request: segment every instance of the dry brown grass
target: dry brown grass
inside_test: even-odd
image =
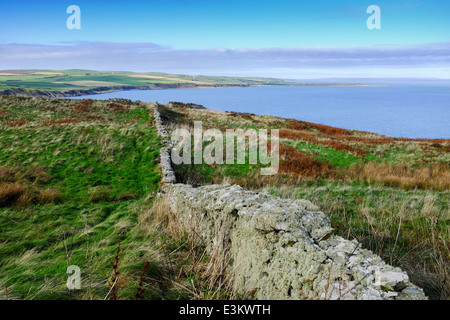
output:
[[[352,135],[351,131],[344,129],[318,124],[302,121],[292,119],[288,119],[286,120],[288,124],[290,129],[299,130],[308,130],[315,129],[328,136],[333,136]]]
[[[47,189],[39,191],[39,196],[38,200],[39,204],[43,204],[58,203],[62,202],[63,200],[62,196],[58,190],[54,189]]]
[[[89,202],[93,203],[97,203],[103,201],[107,201],[111,199],[110,192],[111,194],[111,190],[107,188],[100,186],[99,187],[95,187],[90,190],[89,193]]]
[[[14,205],[19,202],[20,198],[22,203],[24,201],[23,197],[26,196],[27,190],[27,188],[23,185],[16,183],[11,183],[7,182],[5,183],[0,183],[0,207],[4,207]]]
[[[89,108],[91,108],[94,102],[92,99],[81,99],[79,103],[74,106],[74,111],[79,112],[85,113],[89,111]]]
[[[356,163],[352,165],[347,169],[341,170],[339,174],[344,181],[351,182],[361,180],[373,184],[380,183],[387,186],[394,187],[398,187],[406,189],[412,189],[416,188],[423,189],[446,190],[450,189],[450,169],[448,164],[442,163],[437,163],[431,166],[424,168],[413,168],[410,164],[391,165],[393,164],[371,162],[366,164]]]
[[[48,121],[44,123],[44,126],[48,126],[61,125],[77,123],[79,121],[75,119],[63,119],[61,120],[54,120]]]
[[[449,153],[450,151],[450,144],[448,143],[445,145],[443,145],[439,143],[433,143],[429,146],[440,150],[441,150],[447,153]]]
[[[88,115],[90,116],[86,116],[81,119],[85,120],[89,120],[99,121],[103,121],[107,120],[103,117],[99,116]]]
[[[10,168],[0,167],[0,182],[7,182],[16,181],[16,176],[20,171],[20,169],[18,168]]]
[[[62,201],[62,197],[58,190],[52,189],[48,189],[40,190],[33,186],[28,186],[14,182],[15,183],[5,182],[0,182],[0,208],[4,207],[15,206],[21,208],[28,206],[32,204],[41,204],[58,203]]]
[[[333,170],[332,166],[328,163],[317,160],[304,153],[300,152],[293,147],[281,144],[280,147],[280,164],[279,173],[290,173],[305,177],[315,178],[316,177],[329,175]]]
[[[200,300],[211,299],[232,299],[236,297],[235,293],[227,283],[231,274],[225,272],[229,262],[227,255],[228,247],[221,245],[220,240],[218,245],[205,243],[199,235],[202,232],[192,223],[188,225],[179,219],[172,211],[170,205],[170,200],[166,195],[162,195],[155,200],[151,210],[143,215],[139,216],[139,226],[149,230],[155,230],[155,227],[164,234],[164,238],[169,238],[172,242],[179,243],[175,249],[171,247],[168,253],[165,244],[161,244],[163,248],[166,252],[165,256],[168,267],[177,277],[170,282],[177,288],[187,292],[192,295],[194,299]],[[217,230],[217,238],[224,237],[223,230]]]
[[[282,128],[280,129],[279,130],[279,137],[282,139],[297,140],[301,140],[309,142],[313,142],[316,140],[315,137],[317,134],[313,132],[306,130],[302,130],[290,129]]]
[[[30,182],[40,183],[44,183],[49,182],[51,178],[46,171],[46,168],[42,166],[34,166],[29,168],[17,168],[19,167],[10,168],[0,167],[0,182],[19,182],[23,180],[26,180]]]
[[[108,109],[114,112],[116,112],[121,113],[126,111],[127,109],[127,107],[121,104],[115,103],[108,103],[107,106]]]
[[[52,179],[47,173],[45,167],[39,166],[26,169],[22,168],[0,168],[0,207],[14,206],[23,207],[33,204],[45,204],[59,202],[62,200],[61,196],[58,190],[52,189],[46,189],[42,188],[41,184],[46,184]]]
[[[163,196],[156,199],[153,205],[151,212],[153,216],[154,222],[163,229],[165,233],[174,239],[179,240],[183,239],[185,230],[179,222],[175,215],[172,212],[169,201],[168,197]]]
[[[394,143],[394,139],[392,138],[383,138],[385,137],[380,138],[379,136],[375,135],[373,138],[359,137],[352,136],[348,137],[340,137],[347,140],[351,142],[361,143],[367,145],[390,145]]]
[[[240,117],[244,119],[249,120],[253,122],[258,122],[256,115],[252,113],[248,113],[232,112],[226,112],[227,115],[231,117]]]
[[[18,120],[13,122],[7,123],[7,126],[12,127],[19,127],[24,125],[29,122],[27,121],[29,120],[27,120],[21,119],[23,120]]]
[[[319,140],[313,132],[304,130],[286,129],[280,129],[279,134],[280,138],[284,139],[295,140],[300,140],[308,142],[313,144],[326,146],[335,149],[339,151],[348,152],[361,157],[368,153],[367,151],[357,147],[354,145],[348,144],[347,138],[346,136],[339,136],[336,138],[332,137],[331,139],[323,140]],[[340,142],[345,141],[346,143]]]
[[[435,143],[444,144],[448,144],[450,143],[450,139],[430,139],[420,138],[416,139],[404,138],[394,138],[394,140],[398,141],[409,142],[413,141],[420,142]]]

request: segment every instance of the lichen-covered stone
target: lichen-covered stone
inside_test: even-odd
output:
[[[149,109],[153,109],[155,125],[157,130],[158,135],[165,138],[169,137],[169,135],[167,131],[164,127],[162,123],[161,116],[158,110],[157,111],[158,103],[152,103],[150,104],[149,105]]]
[[[363,249],[357,241],[349,241],[333,234],[328,218],[315,206],[307,201],[292,201],[246,190],[236,185],[214,185],[195,188],[182,184],[173,184],[165,187],[166,194],[169,198],[172,210],[186,227],[194,229],[206,243],[210,243],[212,250],[226,241],[227,255],[232,262],[227,269],[235,290],[240,293],[258,299],[354,299],[361,300],[394,299],[427,299],[422,291],[409,282],[408,276],[399,269],[388,265],[379,257],[367,250]]]
[[[167,146],[160,149],[160,165],[162,173],[162,184],[172,183],[176,183],[176,177],[171,165],[171,149],[173,146],[171,141],[166,140],[162,142]],[[162,123],[161,117],[159,112],[157,109],[157,103],[153,103],[149,105],[149,109],[153,110],[154,117],[157,131],[159,137],[164,138],[168,138],[169,136],[168,132],[167,132]]]
[[[399,270],[398,271],[390,270],[389,271],[377,270],[375,273],[375,281],[374,285],[384,290],[389,291],[401,291],[407,287],[406,283],[408,283],[409,279],[407,275]]]
[[[172,170],[171,163],[170,150],[165,147],[160,149],[160,164],[163,177],[162,179],[162,183],[175,183],[176,179],[174,171]]]

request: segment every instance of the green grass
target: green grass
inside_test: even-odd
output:
[[[333,148],[309,143],[301,141],[297,141],[295,144],[296,149],[305,153],[315,155],[312,157],[321,161],[328,162],[338,167],[347,167],[354,163],[362,161],[360,157],[355,156],[347,152],[340,151]]]
[[[12,181],[25,186],[34,193],[46,190],[57,190],[58,198],[45,204],[35,200],[29,203],[3,206],[0,210],[0,285],[3,299],[7,291],[9,298],[30,299],[103,299],[111,288],[107,283],[113,271],[112,264],[120,242],[119,270],[121,277],[119,299],[134,299],[145,261],[151,262],[145,277],[162,278],[164,269],[156,243],[158,236],[142,229],[138,223],[144,213],[151,209],[155,192],[159,189],[158,153],[161,146],[146,106],[136,104],[126,105],[120,112],[108,109],[108,102],[95,102],[85,113],[75,109],[81,102],[66,100],[53,101],[22,98],[0,98],[0,110],[8,111],[8,116],[0,118],[0,170],[19,170],[17,175],[3,175],[0,179],[0,185]],[[66,270],[68,264],[80,266],[82,274],[82,290],[69,292],[65,285],[67,279]],[[159,298],[182,297],[182,293],[160,290],[160,284],[148,288],[142,298]],[[19,119],[27,119],[31,121],[21,126],[13,127],[7,125]],[[19,173],[36,168],[40,174],[35,178]],[[48,121],[76,120],[76,123],[52,124]]]
[[[168,221],[173,219],[167,206],[160,206],[156,194],[159,189],[160,173],[157,165],[161,143],[154,126],[152,112],[146,104],[123,100],[110,101],[42,99],[0,96],[0,298],[17,299],[188,299],[201,296],[207,300],[218,296],[214,286],[203,288],[202,283],[209,283],[203,267],[209,260],[205,247],[197,244],[187,230],[179,230],[179,223]],[[67,277],[66,270],[69,265],[80,266],[82,278],[81,290],[69,291],[66,286]],[[229,297],[226,292],[221,292],[220,297]],[[112,265],[118,260],[117,268]]]
[[[156,194],[160,187],[160,174],[158,165],[161,142],[156,133],[151,110],[146,104],[126,101],[56,100],[0,96],[0,299],[160,299],[189,299],[200,296],[211,299],[215,293],[207,293],[212,288],[202,289],[198,284],[206,281],[203,265],[209,262],[203,245],[195,245],[187,231],[179,229],[179,223],[166,224],[173,218],[167,205],[161,206]],[[81,271],[81,290],[68,291],[66,270],[69,265],[77,265]]]
[[[89,189],[100,186],[111,190],[111,198],[116,198],[125,194],[132,194],[136,197],[140,197],[147,193],[155,190],[159,180],[156,158],[159,151],[155,128],[146,126],[145,122],[149,121],[148,110],[142,107],[123,113],[111,113],[107,123],[98,123],[94,125],[87,121],[66,125],[28,126],[5,128],[0,137],[0,144],[2,151],[0,155],[0,162],[3,166],[12,167],[23,167],[44,166],[53,179],[49,186],[58,189],[73,201],[86,201],[89,196]],[[12,115],[6,120],[10,120],[26,114],[25,110],[20,108],[12,110]],[[71,116],[65,110],[51,117],[52,121],[57,121]],[[137,121],[132,120],[139,117]]]
[[[106,87],[113,88],[119,85],[134,86],[145,86],[175,84],[186,84],[202,86],[227,85],[231,86],[250,85],[283,85],[290,84],[281,80],[262,78],[246,78],[201,76],[173,75],[164,73],[150,72],[145,74],[153,77],[151,78],[133,77],[134,73],[130,72],[116,71],[112,72],[108,71],[75,70],[20,70],[18,74],[14,75],[0,75],[0,92],[9,89],[20,88],[30,90],[42,90],[62,92],[70,90],[86,90],[97,89],[101,87]],[[59,83],[62,82],[71,82],[74,81],[101,81],[106,83],[93,86],[86,86],[69,83]],[[52,74],[38,74],[44,72]]]

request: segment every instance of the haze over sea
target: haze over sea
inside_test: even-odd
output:
[[[348,129],[362,130],[395,137],[418,138],[450,138],[450,86],[404,85],[390,85],[386,86],[282,86],[235,88],[177,89],[134,91],[121,91],[109,93],[76,97],[98,99],[123,98],[148,102],[157,101],[161,103],[176,101],[201,104],[210,109],[224,111],[247,112],[261,115],[265,114],[287,118],[291,118]]]

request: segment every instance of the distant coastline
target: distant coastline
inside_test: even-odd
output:
[[[326,83],[304,82],[292,82],[288,80],[269,78],[253,78],[189,75],[177,75],[154,72],[145,73],[81,70],[8,70],[0,71],[0,95],[11,96],[22,96],[42,98],[52,98],[73,97],[106,93],[121,91],[140,90],[185,89],[216,88],[255,87],[264,86],[312,86],[375,87],[379,85],[356,83]]]
[[[245,85],[213,85],[209,86],[205,85],[201,86],[197,86],[189,84],[157,84],[150,86],[130,86],[108,87],[99,87],[88,89],[81,89],[64,91],[50,90],[40,90],[21,88],[13,88],[0,91],[0,95],[11,96],[18,96],[42,98],[53,98],[74,97],[88,95],[101,94],[121,91],[142,90],[150,90],[173,89],[215,88],[226,87],[228,88],[233,87],[250,87]]]
[[[384,85],[352,84],[314,84],[299,84],[291,85],[293,84],[279,85],[221,85],[217,84],[213,85],[200,85],[198,86],[190,84],[157,84],[150,86],[131,86],[109,87],[100,87],[89,89],[70,90],[66,91],[48,90],[40,90],[21,88],[13,88],[0,91],[0,95],[9,96],[17,96],[41,98],[54,98],[75,97],[79,96],[101,94],[121,91],[142,90],[153,90],[176,89],[196,89],[217,88],[256,87],[279,86],[306,86],[339,87],[387,87]]]

